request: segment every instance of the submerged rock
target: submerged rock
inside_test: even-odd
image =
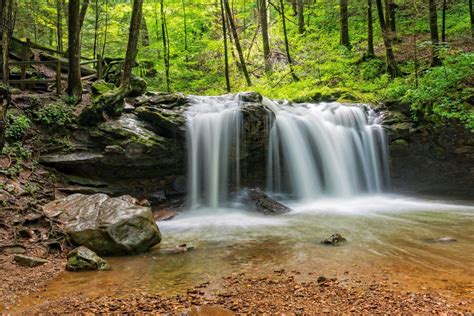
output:
[[[29,267],[34,267],[42,265],[49,262],[48,260],[43,259],[35,257],[32,257],[20,254],[18,254],[14,256],[14,261],[20,265],[22,266]]]
[[[325,239],[321,241],[321,244],[325,245],[329,245],[336,246],[342,243],[347,241],[346,239],[339,234],[336,233]]]
[[[286,213],[291,211],[291,209],[282,204],[268,196],[268,195],[258,188],[249,190],[248,195],[249,201],[255,208],[259,212],[266,214],[281,214]]]
[[[150,208],[137,205],[137,200],[130,196],[123,196],[116,198],[111,198],[104,194],[85,195],[79,194],[74,194],[62,199],[51,202],[43,207],[45,214],[58,219],[63,224],[65,232],[69,234],[74,244],[85,246],[101,255],[123,255],[144,252],[161,241],[161,234],[155,222]]]
[[[181,244],[179,245],[178,245],[174,248],[170,248],[161,250],[160,252],[167,254],[176,254],[186,252],[194,249],[194,246],[189,246],[186,244]]]
[[[457,242],[457,239],[453,238],[454,237],[444,236],[446,237],[442,237],[430,239],[426,239],[425,241],[429,243],[450,243]]]
[[[102,270],[106,270],[111,269],[107,261],[100,257],[94,252],[86,247],[81,246],[71,251],[68,255],[67,260],[66,270],[71,271],[87,271]]]

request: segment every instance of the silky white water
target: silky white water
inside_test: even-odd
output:
[[[242,127],[242,117],[237,96],[203,97],[194,96],[190,98],[192,104],[186,113],[186,129],[187,135],[189,199],[192,208],[203,206],[215,208],[229,200],[229,187],[233,186],[236,191],[239,187],[240,175],[240,143]]]
[[[297,201],[306,201],[328,197],[340,197],[357,196],[363,193],[381,193],[388,185],[388,156],[385,135],[377,114],[366,105],[345,105],[338,103],[298,104],[278,103],[264,98],[263,105],[270,110],[268,116],[261,119],[271,122],[268,135],[262,135],[268,144],[266,153],[267,167],[267,189],[270,193],[283,195]],[[231,202],[232,193],[238,193],[240,185],[240,166],[243,123],[241,109],[242,104],[237,96],[228,95],[217,97],[190,97],[191,105],[186,114],[188,162],[189,201],[192,208],[205,207],[228,207]]]
[[[382,192],[388,183],[388,156],[385,135],[384,131],[375,112],[365,105],[358,105],[350,106],[337,103],[302,104],[292,105],[275,103],[267,99],[264,103],[275,112],[275,118],[270,133],[267,172],[267,182],[268,190],[275,193],[286,193],[292,195],[298,200],[310,200],[323,197],[334,196],[354,196],[364,192],[373,193]]]

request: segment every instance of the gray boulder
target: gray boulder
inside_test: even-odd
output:
[[[123,255],[144,252],[161,241],[161,235],[155,222],[150,207],[137,206],[137,200],[130,196],[123,196],[116,198],[112,198],[105,194],[84,195],[80,194],[74,194],[65,198],[49,203],[43,207],[45,214],[60,221],[66,233],[68,233],[75,244],[85,246],[101,255]]]
[[[250,189],[248,193],[248,199],[250,204],[253,205],[256,210],[264,214],[281,214],[286,213],[291,211],[291,209],[282,204],[268,196],[268,195],[258,188],[254,189]]]
[[[22,266],[30,267],[34,267],[42,265],[49,262],[49,261],[44,259],[33,257],[28,256],[20,254],[18,254],[14,256],[14,261],[18,264]]]
[[[110,269],[108,262],[100,257],[94,252],[86,247],[81,246],[71,251],[68,255],[67,260],[66,270],[71,271],[83,271],[106,270]]]

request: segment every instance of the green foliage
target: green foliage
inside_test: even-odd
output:
[[[445,59],[443,65],[426,70],[425,74],[419,79],[418,87],[407,84],[408,79],[403,82],[395,81],[387,91],[387,96],[398,99],[405,103],[410,104],[415,116],[418,117],[422,116],[427,118],[434,122],[439,122],[443,119],[457,119],[465,123],[469,128],[474,130],[474,115],[472,103],[472,99],[474,95],[474,90],[469,81],[474,77],[474,53],[462,53],[454,56],[450,56]]]
[[[7,174],[11,177],[17,176],[21,171],[23,167],[23,161],[31,159],[32,155],[32,151],[22,145],[21,142],[16,142],[11,144],[7,143],[2,150],[2,154],[8,155],[12,161],[12,163],[8,169],[6,170]]]
[[[75,117],[72,108],[70,105],[60,102],[52,103],[34,112],[37,122],[48,127],[53,128],[58,128],[63,127],[75,121]]]
[[[24,137],[28,130],[31,126],[31,122],[29,118],[23,114],[19,114],[12,112],[7,112],[7,120],[8,124],[5,132],[5,136],[9,139],[15,141],[20,140]]]

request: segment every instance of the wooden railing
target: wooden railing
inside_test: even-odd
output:
[[[24,90],[28,84],[29,85],[39,83],[56,83],[56,90],[58,95],[60,95],[62,91],[62,65],[68,65],[68,62],[58,58],[57,60],[45,61],[34,61],[30,60],[30,49],[33,45],[28,38],[26,42],[23,46],[21,61],[8,61],[8,69],[12,66],[20,66],[21,74],[20,72],[21,79],[14,79],[10,80],[7,75],[7,84],[19,84],[21,89]],[[36,79],[26,78],[26,71],[28,66],[39,65],[51,66],[55,68],[56,75],[54,79]],[[81,62],[79,66],[84,66],[92,64],[95,64],[96,75],[98,80],[102,79],[103,71],[103,59],[101,55],[97,55],[97,59],[92,59]]]

